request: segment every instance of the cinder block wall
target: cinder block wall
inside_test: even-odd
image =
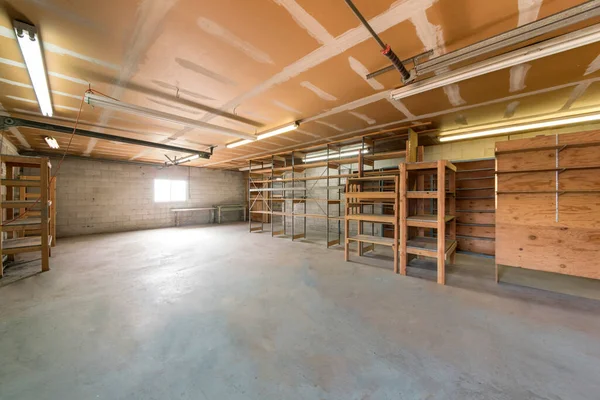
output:
[[[59,170],[57,184],[57,236],[62,237],[86,234],[133,230],[174,226],[175,216],[170,208],[205,207],[220,204],[245,203],[245,181],[242,173],[180,166],[161,169],[151,166],[109,162],[94,160],[79,160],[66,158]],[[186,180],[188,184],[188,201],[182,202],[154,203],[154,179],[171,179]],[[209,212],[187,212],[180,215],[181,224],[202,224],[209,223]],[[230,212],[225,214],[223,221],[237,221],[242,219],[242,212]],[[53,170],[57,168],[59,159],[52,159]]]

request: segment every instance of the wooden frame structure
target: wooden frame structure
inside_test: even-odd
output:
[[[30,157],[7,155],[0,155],[0,162],[4,162],[6,166],[6,178],[1,180],[0,184],[6,188],[6,199],[1,202],[2,215],[0,227],[0,262],[3,255],[13,256],[19,253],[41,251],[42,271],[49,271],[50,248],[55,241],[55,224],[50,224],[51,219],[55,219],[55,212],[56,208],[52,206],[55,190],[55,186],[50,173],[51,165],[47,157]],[[16,168],[22,168],[39,169],[39,179],[16,179]],[[26,197],[15,199],[16,188],[20,193],[27,193],[20,188],[39,188],[36,200]],[[31,210],[39,210],[39,219],[26,215]],[[3,232],[7,232],[13,238],[3,239]],[[3,262],[0,266],[0,277],[3,276],[4,269]],[[37,236],[25,236],[33,232]],[[20,214],[16,214],[14,210],[20,210]],[[3,216],[6,209],[6,217]]]
[[[349,261],[350,241],[357,241],[357,253],[360,257],[367,251],[374,250],[375,244],[391,246],[394,254],[393,268],[395,273],[398,273],[399,264],[398,257],[399,230],[398,226],[399,214],[399,188],[397,175],[383,175],[366,177],[348,178],[346,185],[345,226],[345,261]],[[373,228],[374,224],[387,224],[394,225],[394,234],[393,238],[381,236],[376,236]],[[393,205],[394,215],[375,213],[375,205]],[[356,235],[351,235],[350,222],[355,220],[358,225]],[[364,234],[364,222],[371,223],[371,234]],[[370,212],[365,212],[365,207],[371,208]],[[367,247],[363,247],[363,243],[370,243]]]
[[[405,276],[410,255],[429,257],[437,259],[437,282],[445,285],[445,263],[447,259],[453,264],[457,245],[456,238],[455,200],[456,188],[456,167],[447,160],[439,160],[434,162],[412,162],[399,164],[400,178],[400,273]],[[431,187],[425,190],[425,180],[427,176],[431,178]],[[435,230],[435,234],[427,235],[425,229]]]

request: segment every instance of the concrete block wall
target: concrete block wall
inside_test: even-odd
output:
[[[245,203],[246,198],[244,178],[242,172],[236,172],[179,166],[161,169],[157,167],[104,161],[71,159],[66,158],[60,169],[57,178],[57,236],[62,237],[78,235],[166,227],[175,225],[175,213],[171,212],[170,208],[207,207],[219,204]],[[184,180],[188,182],[188,199],[184,202],[172,202],[158,203],[154,202],[154,179],[169,179]],[[209,212],[195,212],[180,213],[180,224],[202,224],[209,223]],[[242,220],[242,212],[230,212],[224,215],[223,221],[231,221]],[[57,168],[59,159],[52,160],[53,169]]]

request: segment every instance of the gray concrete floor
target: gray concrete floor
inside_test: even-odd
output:
[[[53,253],[50,272],[22,279],[0,288],[0,399],[452,399],[587,400],[600,398],[600,301],[507,284],[493,284],[491,268],[466,258],[457,260],[466,266],[453,268],[445,287],[432,283],[434,272],[426,266],[410,269],[411,278],[392,274],[388,269],[344,262],[342,251],[326,250],[324,246],[271,238],[269,234],[248,234],[245,225],[190,227],[91,236],[60,240]]]

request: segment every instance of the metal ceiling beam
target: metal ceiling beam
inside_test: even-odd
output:
[[[64,126],[22,119],[20,118],[0,117],[0,126],[4,129],[11,127],[23,127],[67,134],[73,134],[80,136],[117,142],[127,144],[153,148],[170,151],[193,154],[198,154],[200,158],[209,159],[212,154],[212,146],[210,152],[196,150],[141,140],[85,130],[79,128],[75,130],[71,127]]]

